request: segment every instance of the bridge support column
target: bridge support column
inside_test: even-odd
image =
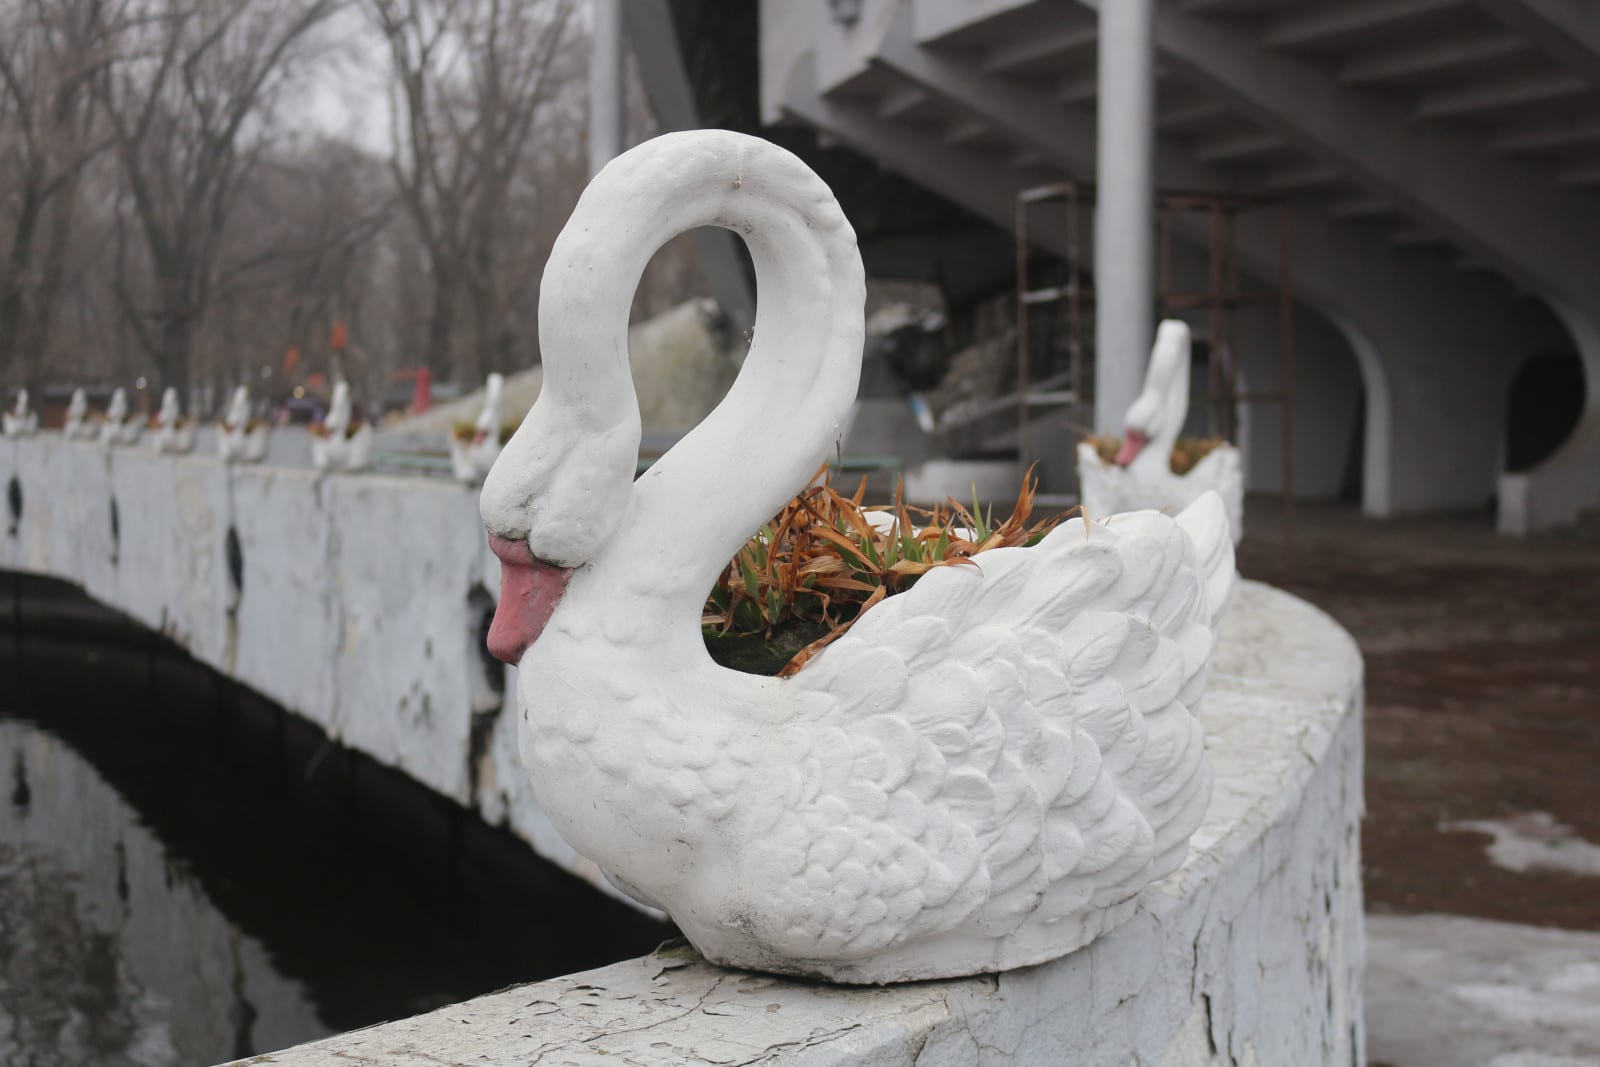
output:
[[[1154,142],[1154,0],[1120,0],[1100,6],[1097,182],[1098,190],[1095,230],[1096,339],[1094,420],[1097,431],[1121,433],[1123,414],[1139,391],[1153,335],[1154,282],[1153,169]]]
[[[593,30],[591,60],[589,75],[589,174],[593,175],[622,150],[625,122],[623,44],[623,32],[620,0],[593,0]]]

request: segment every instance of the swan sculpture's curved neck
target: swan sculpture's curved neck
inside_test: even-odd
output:
[[[762,140],[721,131],[701,131],[658,137],[614,160],[591,182],[554,247],[541,286],[539,323],[544,376],[540,398],[487,482],[482,509],[491,534],[527,540],[535,554],[564,565],[586,564],[665,608],[673,621],[690,620],[696,641],[703,598],[722,567],[759,525],[771,517],[831,455],[858,386],[863,334],[864,275],[853,233],[827,186],[796,157]],[[743,237],[753,260],[760,298],[751,347],[740,374],[722,403],[636,482],[632,481],[641,431],[627,348],[629,309],[642,272],[653,254],[673,236],[707,225],[729,228]]]
[[[1125,421],[1127,429],[1141,431],[1149,440],[1128,466],[1151,475],[1170,473],[1171,456],[1187,417],[1190,385],[1190,337],[1188,327],[1179,320],[1167,320],[1160,325],[1152,351],[1143,390],[1130,408]]]
[[[503,376],[497,373],[491,373],[486,380],[485,391],[485,402],[475,425],[477,429],[497,435],[503,422]]]

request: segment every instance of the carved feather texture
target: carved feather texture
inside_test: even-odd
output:
[[[980,566],[936,569],[909,591],[879,604],[791,682],[803,691],[786,736],[797,758],[777,772],[785,797],[742,868],[764,884],[777,951],[799,958],[864,956],[966,926],[1001,939],[1027,923],[1050,923],[1125,899],[1179,865],[1210,794],[1199,720],[1205,666],[1234,569],[1221,502],[1208,496],[1178,520],[1153,512],[1120,515],[1109,525],[1068,522],[1034,548],[997,550],[980,557]]]

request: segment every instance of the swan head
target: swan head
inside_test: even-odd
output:
[[[108,404],[106,414],[112,421],[121,421],[127,414],[127,399],[124,387],[117,387],[114,392]]]
[[[26,416],[29,406],[29,397],[27,388],[19,388],[14,411],[17,416]]]
[[[1188,325],[1180,320],[1165,320],[1159,325],[1143,388],[1125,415],[1123,444],[1113,462],[1126,467],[1153,441],[1166,443],[1168,453],[1175,442],[1187,412],[1189,376],[1190,332]]]
[[[85,390],[80,387],[73,390],[68,409],[68,415],[80,418],[87,412],[87,398]]]
[[[163,426],[171,426],[176,424],[180,415],[178,394],[175,388],[169,387],[164,390],[158,415],[158,419]]]
[[[601,425],[574,408],[549,402],[552,393],[544,391],[488,472],[479,501],[490,548],[501,562],[501,592],[488,640],[491,653],[514,666],[545,629],[574,571],[592,561],[619,527],[631,494],[640,436],[638,411],[631,397],[611,425]]]

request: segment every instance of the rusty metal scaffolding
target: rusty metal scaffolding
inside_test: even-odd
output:
[[[1239,405],[1278,403],[1281,410],[1281,467],[1285,549],[1293,545],[1294,340],[1291,259],[1291,212],[1282,200],[1244,194],[1177,191],[1157,191],[1159,258],[1157,305],[1159,314],[1206,311],[1207,391],[1211,424],[1218,435],[1237,445]],[[1031,409],[1040,406],[1040,396],[1070,397],[1069,422],[1080,437],[1089,434],[1093,398],[1084,313],[1094,305],[1092,264],[1083,256],[1084,210],[1094,210],[1094,186],[1063,181],[1020,190],[1016,199],[1018,441],[1024,466],[1036,459],[1030,428]],[[1237,312],[1251,305],[1277,309],[1281,388],[1268,391],[1240,391],[1235,345]],[[1034,288],[1030,282],[1030,210],[1053,201],[1065,206],[1065,280],[1059,284]],[[1278,226],[1278,260],[1267,285],[1258,289],[1242,288],[1235,236],[1240,215],[1274,211]],[[1185,227],[1189,237],[1201,233],[1207,261],[1207,284],[1202,290],[1174,289],[1172,248],[1175,228],[1197,215],[1201,223]],[[1051,338],[1043,365],[1044,382],[1054,387],[1042,393],[1038,389],[1040,369],[1030,346],[1029,321],[1031,309],[1056,302],[1066,306],[1065,329]]]

